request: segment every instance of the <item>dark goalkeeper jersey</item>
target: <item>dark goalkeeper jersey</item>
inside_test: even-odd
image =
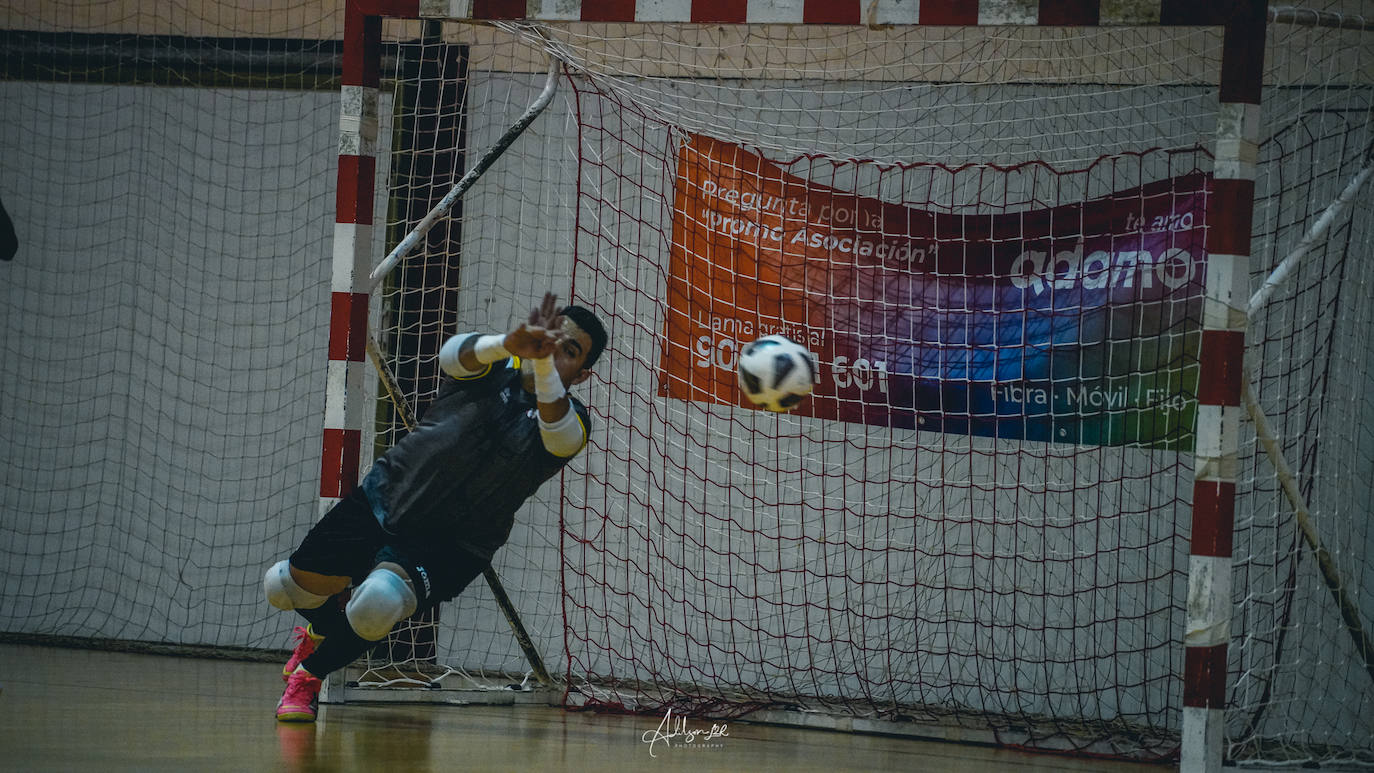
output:
[[[535,396],[525,391],[514,360],[506,360],[491,365],[484,374],[461,380],[444,375],[437,395],[414,430],[376,461],[362,483],[379,521],[388,532],[414,539],[450,540],[455,546],[489,560],[508,539],[517,509],[544,483],[574,457],[559,457],[545,450],[540,433]],[[589,421],[586,407],[570,396],[572,407],[582,424],[585,439]]]

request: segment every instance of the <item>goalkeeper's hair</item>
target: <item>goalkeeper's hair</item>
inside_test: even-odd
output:
[[[587,308],[576,305],[568,305],[561,310],[560,314],[571,320],[590,337],[592,345],[584,360],[583,369],[590,368],[599,358],[608,341],[607,331],[597,316]]]

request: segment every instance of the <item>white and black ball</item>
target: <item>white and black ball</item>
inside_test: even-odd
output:
[[[737,367],[738,381],[741,390],[749,401],[769,411],[784,412],[795,408],[813,389],[817,381],[818,369],[815,356],[802,345],[783,335],[768,335],[747,344],[742,350]]]

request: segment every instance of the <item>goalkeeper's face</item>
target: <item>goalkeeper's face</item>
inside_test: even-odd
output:
[[[555,367],[566,389],[584,381],[591,376],[591,371],[583,367],[593,344],[590,336],[569,318],[560,316],[557,321],[556,341],[552,355]],[[532,365],[527,362],[522,362],[522,373],[530,381],[533,377]]]

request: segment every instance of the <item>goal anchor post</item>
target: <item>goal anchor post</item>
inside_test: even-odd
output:
[[[554,56],[550,56],[548,76],[542,91],[525,111],[499,139],[483,154],[473,166],[378,265],[369,276],[369,289],[375,289],[383,280],[415,247],[443,215],[447,213],[466,192],[514,142],[548,105],[555,94],[559,60]]]

